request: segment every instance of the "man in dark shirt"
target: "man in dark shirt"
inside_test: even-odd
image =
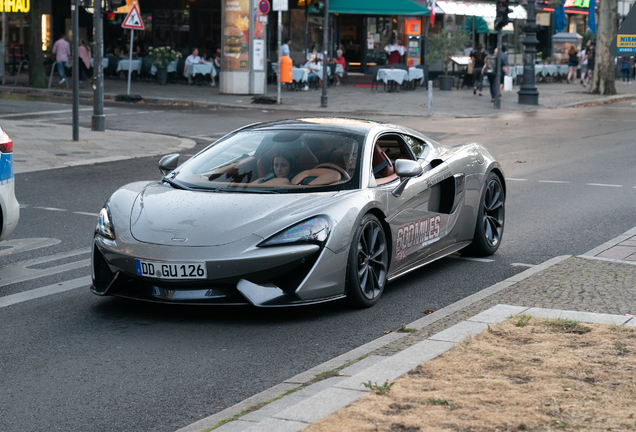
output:
[[[482,51],[482,45],[477,43],[476,49],[471,52],[470,55],[471,60],[473,63],[473,94],[476,94],[478,88],[479,90],[479,96],[482,96],[483,83],[483,79],[482,70],[484,66],[485,55]]]

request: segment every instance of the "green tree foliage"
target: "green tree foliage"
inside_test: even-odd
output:
[[[442,31],[429,38],[429,52],[427,56],[427,61],[429,65],[433,64],[439,60],[442,60],[444,67],[444,75],[447,75],[452,56],[459,54],[464,55],[460,52],[470,43],[470,36],[459,32],[449,33],[451,32]]]

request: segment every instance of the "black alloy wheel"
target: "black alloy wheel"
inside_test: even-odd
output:
[[[378,219],[373,214],[367,214],[363,218],[355,233],[350,249],[348,265],[347,298],[353,306],[363,308],[373,306],[379,299],[384,289],[388,268],[388,250],[385,233]]]
[[[500,179],[496,174],[491,172],[486,179],[484,191],[481,198],[479,211],[476,224],[473,243],[464,250],[469,253],[480,256],[486,256],[494,254],[502,242],[505,216],[505,195],[502,183]]]

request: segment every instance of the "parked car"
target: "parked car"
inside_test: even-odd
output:
[[[19,204],[15,196],[14,184],[13,161],[13,142],[0,126],[0,241],[5,239],[14,231],[19,219]]]

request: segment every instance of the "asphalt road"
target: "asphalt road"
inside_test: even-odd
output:
[[[0,431],[172,431],[228,407],[297,374],[423,316],[426,309],[436,310],[557,255],[583,253],[635,226],[636,170],[633,152],[636,107],[628,102],[599,107],[462,119],[449,117],[376,117],[420,130],[449,146],[468,141],[485,142],[502,163],[509,181],[503,244],[492,260],[472,261],[459,258],[446,258],[389,284],[379,304],[368,310],[351,310],[338,303],[303,308],[266,310],[247,307],[172,307],[93,296],[87,286],[0,308]],[[87,263],[96,214],[113,190],[131,181],[159,178],[154,157],[16,175],[16,194],[23,205],[21,221],[11,239],[58,239],[60,243],[0,257],[0,297],[66,283],[90,275]],[[252,122],[298,116],[292,112],[249,110],[221,110],[160,106],[111,105],[107,111],[107,128],[169,134],[194,138],[199,145],[187,153],[192,155],[207,142],[235,128]],[[17,113],[69,110],[68,104],[0,99],[0,125],[3,117],[70,124],[70,112],[19,117]],[[2,284],[10,270],[24,279],[19,283]],[[90,125],[90,111],[81,111],[81,125]]]

